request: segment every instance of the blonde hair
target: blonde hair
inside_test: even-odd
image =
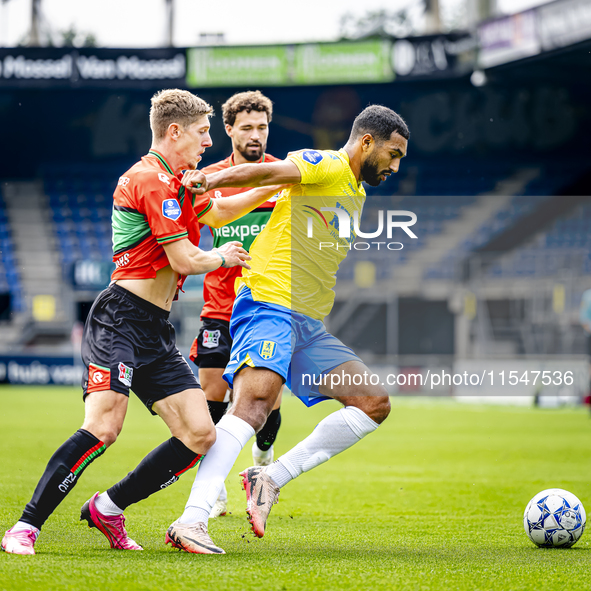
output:
[[[238,113],[244,111],[248,113],[252,111],[265,112],[267,115],[267,121],[271,123],[273,107],[270,99],[258,91],[248,91],[235,94],[222,105],[223,120],[225,124],[233,126],[235,122]]]
[[[178,89],[166,89],[158,92],[151,98],[150,119],[150,125],[155,141],[160,141],[164,138],[169,125],[173,123],[177,123],[183,127],[187,127],[204,115],[213,115],[213,108],[206,102],[189,91]]]

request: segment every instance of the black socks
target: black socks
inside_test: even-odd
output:
[[[280,409],[276,409],[271,412],[265,424],[257,434],[256,437],[257,447],[262,451],[267,451],[272,446],[276,439],[281,423]]]
[[[139,502],[157,491],[165,488],[177,481],[181,474],[198,464],[204,455],[197,454],[184,445],[179,439],[172,437],[149,453],[134,470],[119,482],[107,490],[109,497],[120,509],[124,510],[131,504]]]
[[[226,402],[210,401],[208,399],[207,403],[212,420],[214,424],[217,424],[225,413],[228,407],[229,403]]]
[[[30,524],[40,529],[46,520],[75,485],[86,467],[106,450],[106,445],[86,430],[79,429],[52,456],[34,492],[31,501],[27,504],[20,520]]]

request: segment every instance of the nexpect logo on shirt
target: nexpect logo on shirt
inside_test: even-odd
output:
[[[217,236],[221,236],[225,238],[238,239],[242,240],[249,236],[257,236],[264,229],[266,224],[260,225],[253,224],[249,225],[224,226],[220,228],[214,228],[214,232]]]

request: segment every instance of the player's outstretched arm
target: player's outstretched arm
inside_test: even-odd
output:
[[[228,267],[240,266],[250,270],[250,268],[246,261],[252,260],[240,242],[234,241],[228,242],[219,248],[207,252],[196,247],[187,239],[183,239],[163,245],[166,254],[171,267],[174,271],[182,275],[193,275],[206,273],[217,269],[221,266]]]
[[[206,176],[206,182],[204,183],[203,174],[199,171],[187,171],[181,180],[182,184],[194,193],[201,194],[212,189],[224,187],[256,187],[285,184],[295,184],[301,182],[301,174],[297,166],[290,159],[268,163],[252,164],[244,164],[219,171]]]
[[[212,206],[208,212],[198,220],[199,222],[215,228],[218,228],[240,218],[260,205],[266,202],[276,194],[286,187],[285,185],[270,185],[272,186],[259,187],[237,195],[220,199],[212,199]]]

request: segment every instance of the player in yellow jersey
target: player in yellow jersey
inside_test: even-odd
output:
[[[203,553],[194,532],[203,531],[223,483],[243,446],[263,426],[284,383],[308,406],[327,398],[338,400],[345,407],[322,420],[310,435],[268,467],[252,467],[241,473],[247,496],[247,510],[254,534],[263,537],[267,518],[282,486],[348,448],[376,429],[388,416],[390,408],[387,392],[355,353],[327,332],[322,321],[332,308],[337,270],[355,238],[353,220],[362,212],[365,196],[361,181],[376,186],[398,170],[401,158],[406,155],[409,131],[401,117],[386,107],[374,105],[367,108],[355,118],[347,145],[339,151],[305,150],[289,154],[285,161],[233,167],[204,177],[202,173],[188,172],[183,179],[183,184],[197,193],[221,187],[258,186],[272,184],[293,184],[279,198],[269,222],[251,246],[251,269],[240,279],[230,325],[233,346],[224,378],[234,390],[233,406],[217,425],[217,440],[201,464],[183,515],[169,527],[168,533],[186,552]]]

